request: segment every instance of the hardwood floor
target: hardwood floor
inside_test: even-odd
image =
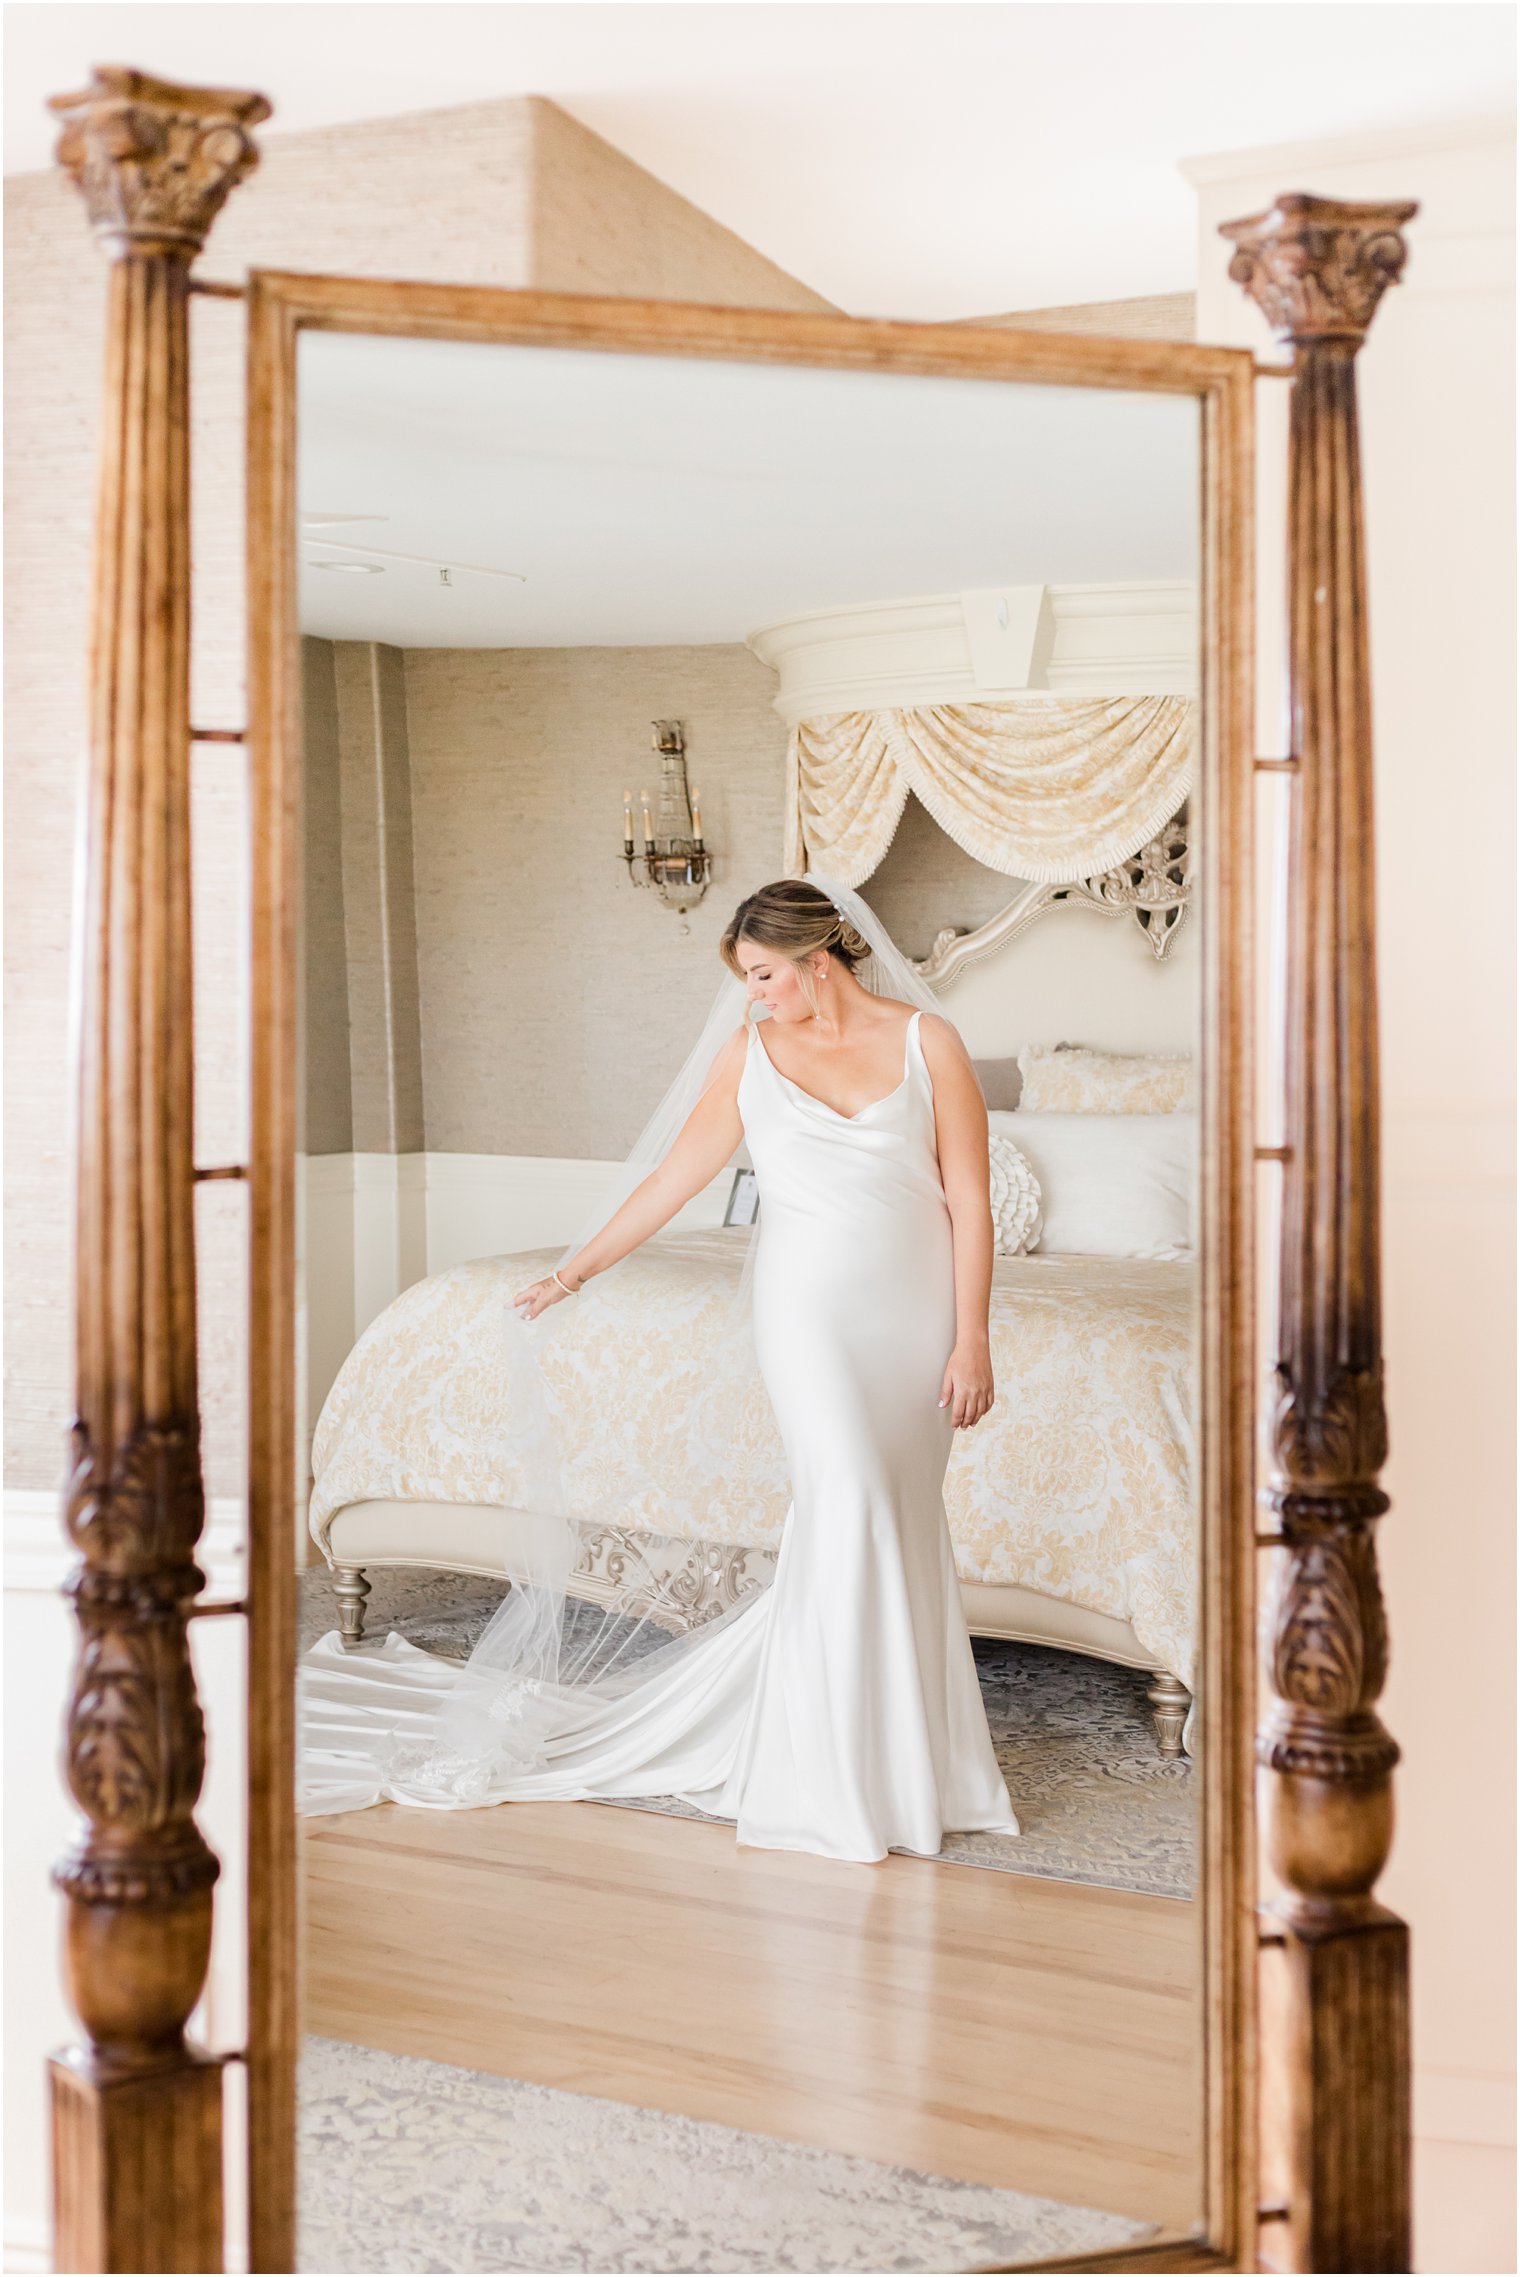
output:
[[[1202,2127],[1197,1909],[1185,1903],[895,1856],[874,1867],[737,1847],[730,1828],[591,1804],[545,1804],[437,1814],[388,1807],[305,1822],[305,2029],[316,2033],[1139,2216],[1185,2232],[1199,2211]]]

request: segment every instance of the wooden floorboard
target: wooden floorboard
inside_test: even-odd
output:
[[[738,1847],[731,1828],[590,1804],[542,1804],[458,1812],[378,1809],[305,1822],[305,2029],[332,2037],[695,2117],[969,2180],[1030,2190],[1187,2229],[1198,2213],[1201,2165],[1201,2014],[1197,1908],[1182,1902],[895,1856],[874,1867]]]

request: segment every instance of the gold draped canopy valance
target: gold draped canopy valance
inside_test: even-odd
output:
[[[842,713],[800,721],[789,740],[785,859],[790,875],[812,866],[856,887],[876,869],[887,851],[911,789],[944,831],[977,861],[1005,874],[1038,883],[1063,884],[1100,873],[1129,858],[1172,819],[1193,785],[1196,748],[1196,704],[1178,695],[1100,698],[1045,696]]]

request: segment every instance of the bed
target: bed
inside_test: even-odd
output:
[[[1194,1275],[1187,1261],[1031,1254],[996,1260],[990,1322],[998,1402],[976,1429],[955,1435],[945,1497],[968,1625],[975,1634],[1055,1645],[1145,1670],[1162,1753],[1179,1754],[1194,1681],[1197,1588],[1189,1384],[1194,1370]],[[420,1280],[391,1303],[356,1342],[331,1389],[314,1436],[310,1532],[334,1574],[340,1635],[352,1646],[362,1641],[368,1569],[392,1565],[503,1575],[503,1527],[512,1525],[514,1470],[510,1417],[503,1414],[502,1323],[511,1292],[551,1268],[558,1248],[473,1261]],[[586,1419],[571,1465],[596,1502],[617,1478],[620,1437],[638,1431],[642,1467],[669,1481],[669,1495],[645,1485],[625,1504],[626,1527],[606,1527],[589,1545],[572,1587],[590,1600],[608,1594],[626,1536],[689,1544],[697,1507],[704,1553],[682,1614],[690,1623],[709,1618],[768,1576],[789,1502],[778,1434],[757,1375],[733,1448],[732,1495],[692,1494],[677,1433],[661,1446],[662,1414],[683,1412],[691,1375],[718,1334],[743,1261],[746,1229],[726,1228],[660,1235],[608,1276],[595,1305],[572,1311],[547,1349]]]

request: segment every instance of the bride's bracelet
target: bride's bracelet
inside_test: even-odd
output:
[[[579,1288],[572,1289],[561,1277],[557,1269],[551,1269],[551,1277],[567,1295],[573,1296],[580,1293]]]

